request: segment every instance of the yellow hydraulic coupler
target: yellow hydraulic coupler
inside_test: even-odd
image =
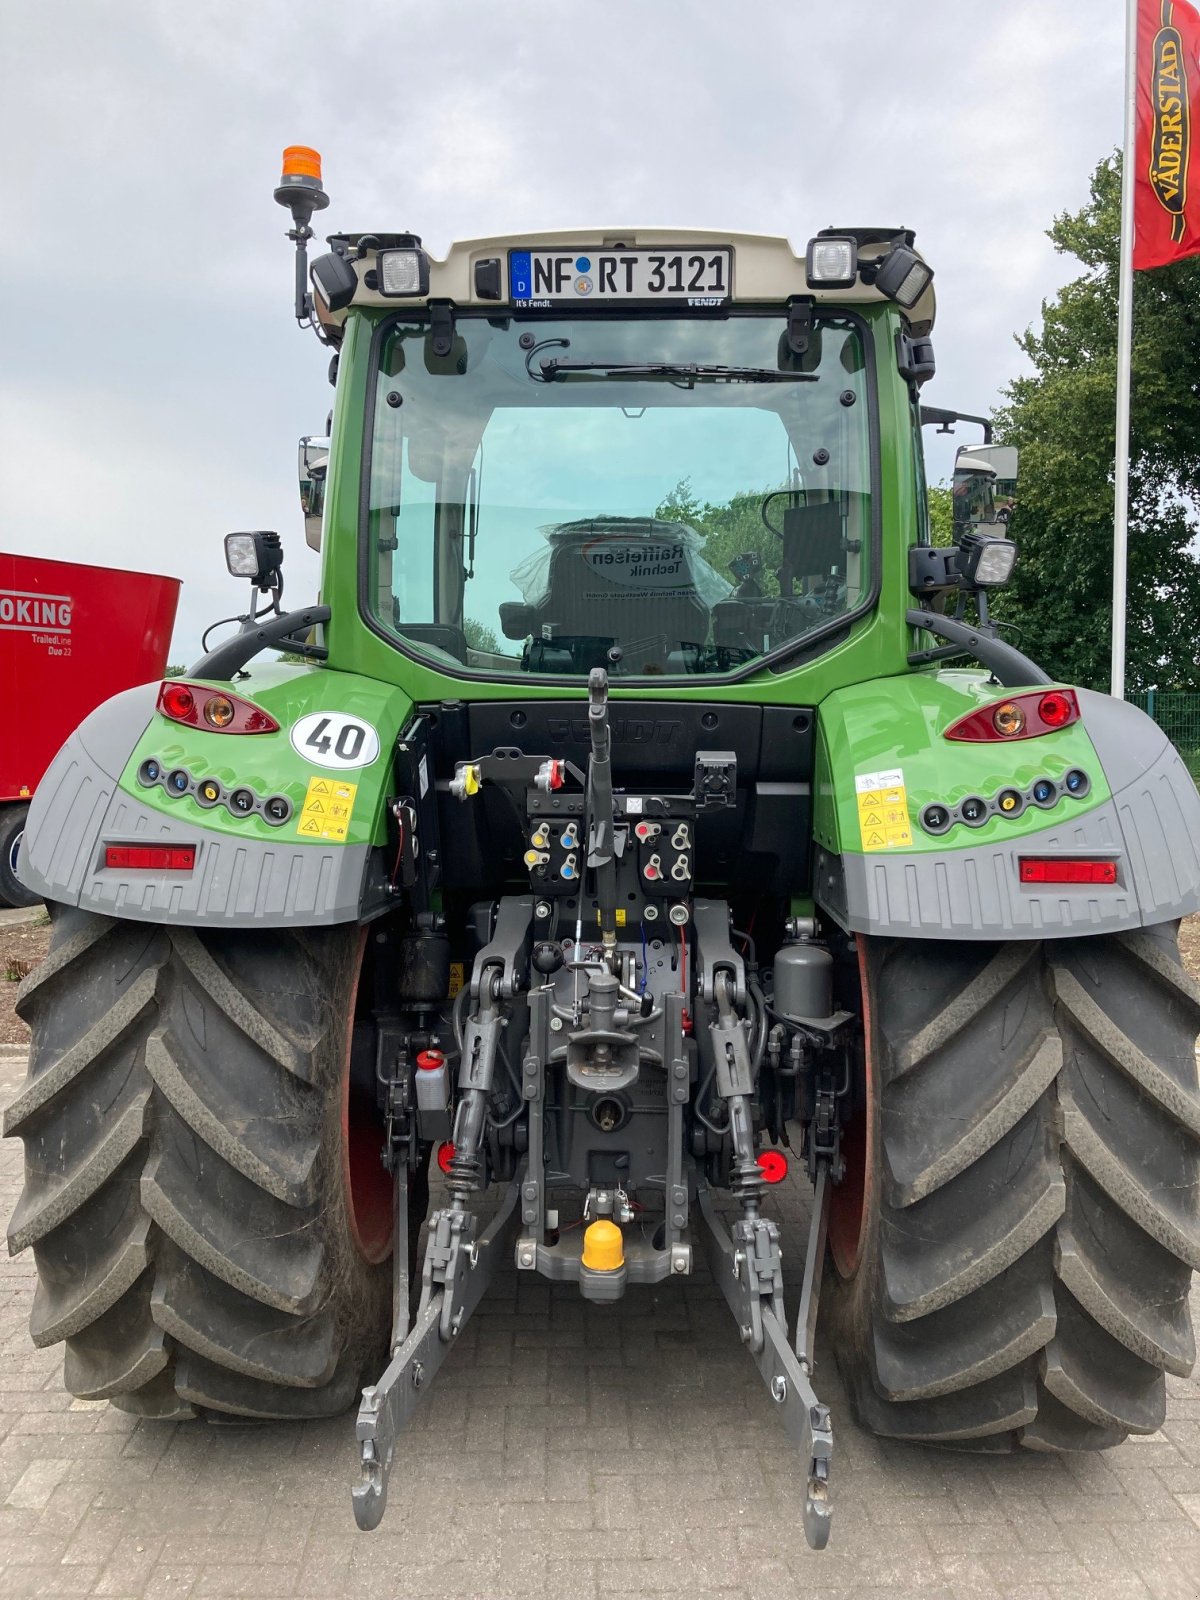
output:
[[[602,1218],[590,1224],[584,1234],[580,1273],[580,1289],[585,1298],[596,1301],[615,1301],[623,1295],[627,1278],[621,1229],[613,1221]]]

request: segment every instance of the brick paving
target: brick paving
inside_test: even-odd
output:
[[[586,1305],[573,1290],[503,1273],[464,1334],[403,1444],[382,1529],[359,1535],[348,1502],[356,1467],[352,1415],[319,1424],[254,1428],[144,1424],[106,1405],[73,1400],[61,1387],[61,1347],[37,1352],[26,1336],[35,1269],[26,1255],[0,1267],[0,1596],[107,1596],[162,1600],[250,1595],[259,1600],[370,1596],[375,1600],[620,1600],[642,1597],[731,1600],[893,1596],[1183,1600],[1200,1594],[1200,1382],[1170,1378],[1167,1423],[1160,1433],[1101,1456],[990,1458],[880,1443],[854,1427],[832,1361],[820,1361],[816,1386],[832,1406],[836,1437],[834,1531],[827,1552],[813,1554],[803,1543],[797,1463],[715,1285],[701,1273],[684,1288],[632,1289],[615,1308]],[[20,1183],[20,1142],[0,1143],[0,1207],[7,1218]],[[797,1181],[777,1201],[790,1228],[804,1227],[807,1187]],[[7,1102],[23,1078],[23,1060],[0,1057],[0,1101]]]

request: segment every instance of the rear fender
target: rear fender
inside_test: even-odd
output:
[[[18,867],[22,881],[46,899],[121,918],[195,925],[282,927],[357,921],[390,904],[386,865],[387,800],[393,791],[393,750],[412,704],[400,690],[353,674],[273,663],[260,665],[234,684],[212,684],[212,693],[231,692],[264,708],[279,724],[279,732],[237,735],[184,726],[156,712],[157,682],[130,690],[102,704],[68,739],[35,792]],[[106,845],[195,845],[195,866],[189,873],[106,867]],[[351,717],[374,737],[362,745],[371,758],[358,768],[339,762],[328,738],[306,746],[314,727],[297,723],[320,715]],[[189,784],[182,794],[145,777],[150,760],[165,774],[185,773]],[[268,819],[263,803],[276,796],[286,801],[287,818],[279,825]],[[241,815],[230,802],[237,790],[253,796],[253,808]],[[215,782],[221,798],[206,804],[198,786]]]
[[[815,900],[849,932],[911,937],[987,939],[1039,938],[1122,931],[1171,920],[1200,909],[1200,795],[1177,752],[1154,722],[1137,708],[1091,691],[1078,690],[1082,720],[1064,729],[1033,738],[975,744],[946,741],[944,731],[957,717],[1021,691],[1003,689],[979,672],[943,671],[875,681],[835,692],[819,706],[814,808]],[[1098,856],[1118,863],[1115,885],[1021,885],[1018,859],[1028,855]],[[932,834],[921,821],[931,803],[953,809],[974,795],[991,804],[1009,788],[1023,797],[1017,815],[990,814],[980,827],[957,822],[943,834]],[[1055,785],[1055,798],[1044,808],[1032,802],[1033,785],[1042,777]],[[1065,792],[1062,780],[1075,769],[1086,773],[1089,787],[1080,797]]]

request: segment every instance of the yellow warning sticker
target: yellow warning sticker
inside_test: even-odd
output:
[[[298,817],[297,834],[310,841],[321,839],[339,842],[345,842],[358,785],[344,782],[336,778],[313,777],[309,781],[305,798]]]
[[[615,912],[615,919],[617,927],[622,927],[626,926],[627,916],[625,909],[618,907]]]
[[[448,998],[452,999],[456,997],[463,987],[465,982],[465,964],[461,962],[451,962],[448,994]]]
[[[866,852],[912,847],[912,838],[903,770],[896,770],[856,775],[856,796],[862,848]]]

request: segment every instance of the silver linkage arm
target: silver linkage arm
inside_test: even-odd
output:
[[[800,1450],[807,1472],[804,1526],[806,1540],[813,1549],[823,1549],[828,1542],[831,1524],[829,1480],[833,1448],[832,1428],[828,1408],[819,1401],[806,1368],[792,1350],[782,1312],[782,1290],[778,1248],[757,1251],[735,1241],[723,1219],[715,1212],[710,1189],[702,1184],[697,1197],[705,1226],[703,1235],[711,1271],[724,1294],[749,1351],[780,1411],[785,1429]],[[775,1225],[760,1221],[760,1228],[770,1234]]]
[[[355,1431],[361,1448],[360,1481],[352,1490],[354,1515],[360,1530],[377,1528],[386,1508],[388,1478],[393,1463],[397,1436],[426,1393],[461,1328],[477,1306],[497,1267],[512,1247],[509,1236],[514,1226],[522,1172],[518,1172],[499,1208],[477,1241],[473,1237],[478,1222],[473,1214],[445,1209],[431,1215],[424,1267],[421,1301],[412,1330],[376,1384],[364,1389]]]

